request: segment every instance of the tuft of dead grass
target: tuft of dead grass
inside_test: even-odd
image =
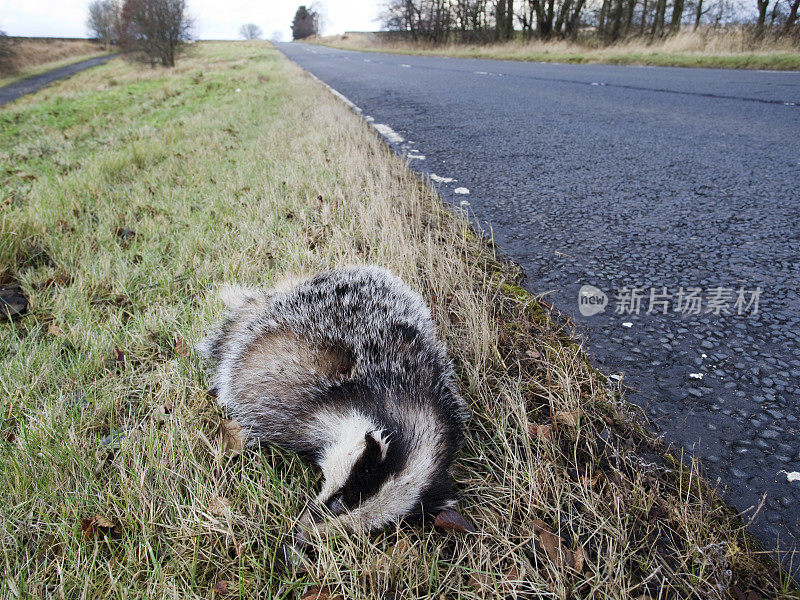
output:
[[[518,285],[522,275],[406,167],[369,128],[320,85],[264,43],[203,43],[173,71],[150,70],[116,60],[0,110],[1,135],[14,137],[15,145],[2,145],[0,183],[9,201],[0,205],[0,268],[28,294],[32,308],[24,318],[0,326],[0,553],[10,595],[151,598],[265,597],[300,598],[307,592],[345,598],[725,598],[738,589],[768,598],[791,598],[774,564],[761,557],[739,521],[704,484],[696,465],[682,463],[649,435],[615,386],[591,367],[563,319]],[[222,281],[269,286],[281,277],[353,263],[387,265],[424,294],[457,364],[458,383],[473,412],[468,443],[454,471],[463,511],[476,524],[478,534],[443,533],[429,525],[400,524],[370,537],[334,529],[318,533],[316,552],[295,572],[281,573],[279,549],[318,484],[314,469],[274,447],[242,452],[230,442],[223,416],[205,392],[209,376],[182,340],[197,340],[220,309],[211,292]]]

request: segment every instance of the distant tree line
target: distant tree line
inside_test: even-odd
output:
[[[174,66],[177,57],[191,37],[192,23],[188,15],[186,0],[125,0],[121,3],[117,0],[91,0],[86,26],[94,37],[105,44],[116,45],[131,58],[151,65]]]
[[[524,39],[575,39],[581,31],[608,43],[629,36],[659,38],[675,33],[682,27],[698,28],[702,25],[717,27],[734,23],[750,26],[758,37],[768,31],[800,36],[798,17],[799,0],[389,0],[381,16],[382,29],[412,40],[437,43],[506,41],[521,35]]]

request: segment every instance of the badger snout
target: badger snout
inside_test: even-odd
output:
[[[327,519],[341,516],[348,511],[338,496],[335,496],[323,504],[315,502],[310,504],[301,515],[298,523],[294,531],[294,537],[298,544],[306,546],[311,545],[311,537],[314,532],[319,532],[321,527]]]

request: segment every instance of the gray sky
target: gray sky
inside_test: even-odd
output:
[[[256,0],[188,0],[189,12],[195,20],[196,35],[200,39],[237,39],[240,25],[249,22],[257,23],[264,31],[266,36],[277,30],[282,32],[285,40],[291,39],[290,24],[296,9],[304,1]],[[85,24],[87,9],[90,0],[0,0],[0,28],[10,35],[25,36],[87,37],[87,32]],[[342,33],[347,30],[375,30],[379,27],[374,20],[380,10],[381,0],[324,0],[323,4],[327,13],[326,34]]]

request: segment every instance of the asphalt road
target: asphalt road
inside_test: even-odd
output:
[[[13,101],[25,95],[35,92],[51,83],[71,76],[79,72],[98,65],[103,64],[117,56],[116,54],[111,54],[80,61],[63,67],[57,68],[35,76],[30,77],[8,85],[0,87],[0,106]]]
[[[509,255],[524,266],[530,291],[548,294],[555,306],[574,317],[584,331],[589,352],[604,371],[618,375],[631,389],[628,398],[643,407],[669,440],[701,456],[711,479],[719,478],[729,500],[743,512],[767,498],[751,529],[770,547],[792,548],[800,541],[800,472],[800,379],[800,73],[548,64],[406,56],[354,52],[294,43],[279,45],[280,51],[352,101],[414,169],[437,179],[444,198],[468,209]],[[578,302],[579,290],[590,284],[600,291],[587,292],[583,312],[602,305],[602,291],[608,297],[603,312],[584,317]]]

